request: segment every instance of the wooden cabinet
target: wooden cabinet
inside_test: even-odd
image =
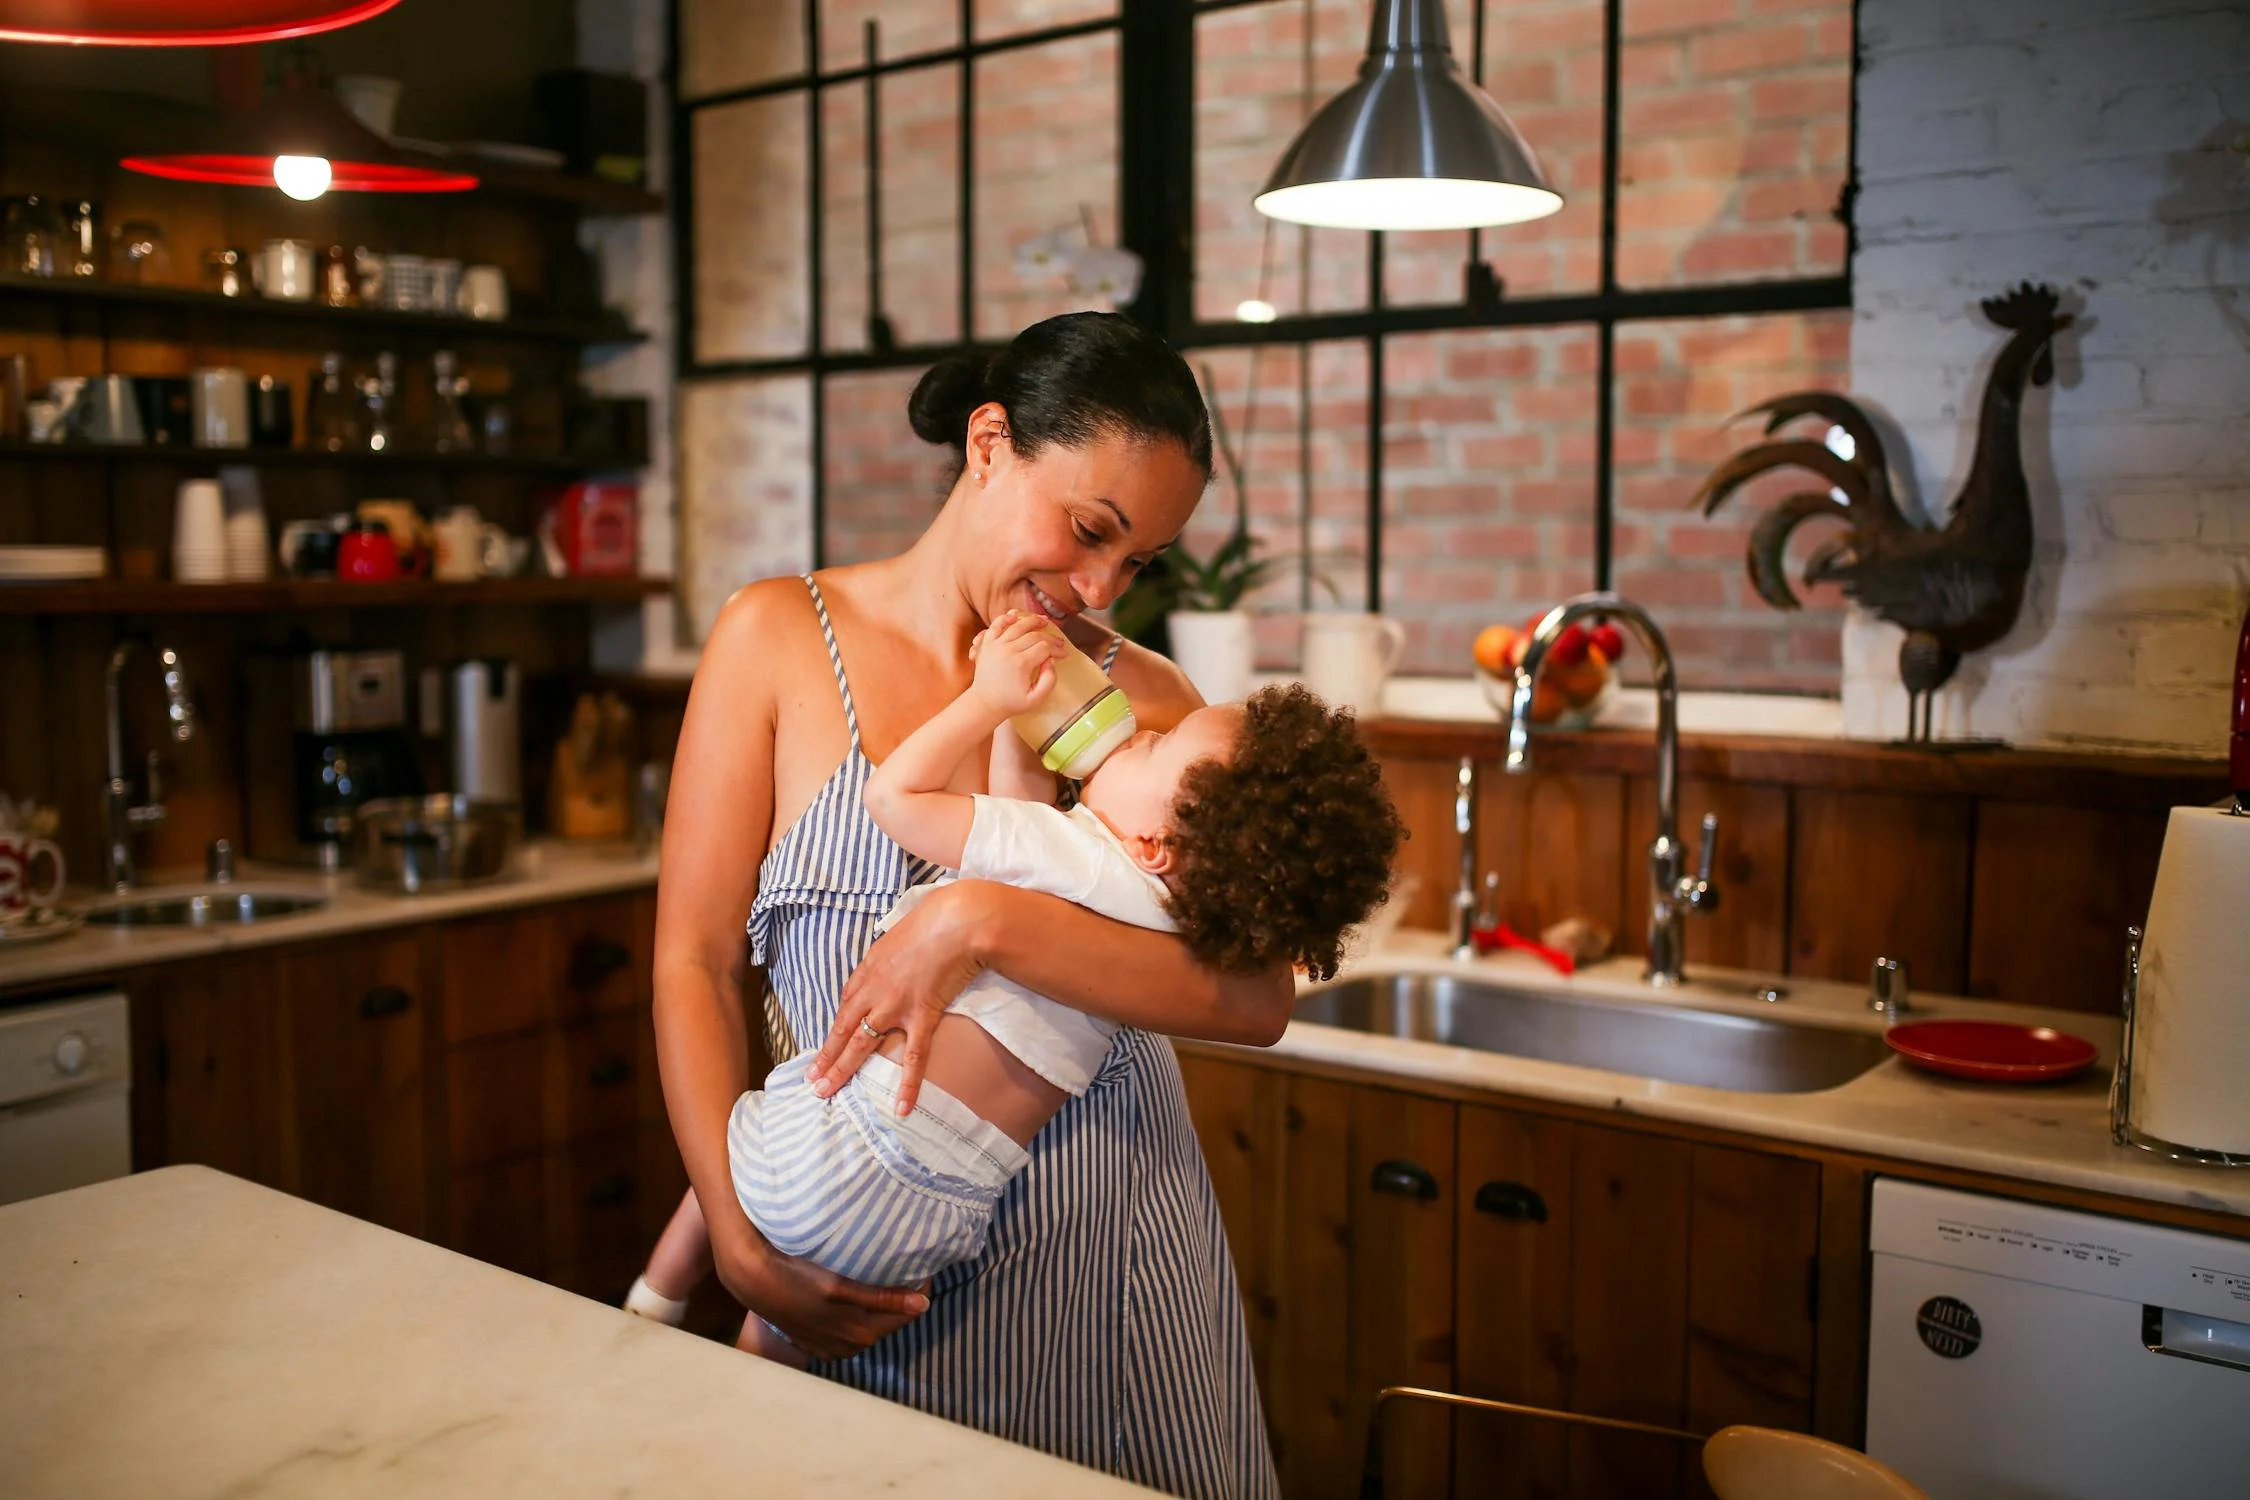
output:
[[[1813,1416],[1820,1166],[1812,1162],[1505,1108],[1189,1055],[1182,1068],[1238,1264],[1283,1487],[1293,1497],[1355,1493],[1374,1393],[1385,1385],[1414,1385],[1707,1432],[1737,1421],[1809,1431]],[[1691,1452],[1672,1442],[1402,1404],[1385,1414],[1386,1494],[1424,1496],[1705,1495]]]
[[[642,892],[316,944],[293,944],[167,967],[130,982],[136,1034],[135,1165],[201,1162],[595,1296],[618,1297],[686,1187],[656,1085],[650,994],[654,896]]]
[[[515,913],[439,929],[448,1166],[444,1190],[448,1243],[470,1254],[604,1298],[620,1296],[686,1186],[655,1083],[651,996],[654,896],[641,894]]]
[[[422,1029],[425,1019],[418,939],[412,933],[272,949],[168,970],[133,986],[136,1026],[154,1027],[153,1079],[136,1080],[137,1166],[197,1161],[406,1232],[421,1235],[428,1225]]]

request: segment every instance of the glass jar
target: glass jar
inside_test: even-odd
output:
[[[0,268],[11,274],[49,279],[55,275],[57,260],[65,239],[65,226],[55,203],[36,194],[8,199],[5,214],[4,259],[0,259]]]
[[[105,243],[100,224],[100,205],[92,200],[69,200],[60,206],[66,232],[56,255],[55,275],[76,278],[95,278],[100,276]]]
[[[1138,731],[1136,717],[1125,695],[1095,663],[1051,625],[1046,627],[1064,642],[1065,652],[1054,664],[1056,681],[1044,701],[1009,720],[1016,733],[1038,754],[1046,770],[1072,780],[1082,780]]]

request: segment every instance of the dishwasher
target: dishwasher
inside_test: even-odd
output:
[[[1873,1187],[1866,1451],[1942,1500],[2241,1500],[2250,1495],[2250,1242],[1880,1178]]]
[[[130,1088],[131,1070],[127,1000],[120,992],[102,992],[0,1011],[0,1205],[128,1174],[131,1169]]]

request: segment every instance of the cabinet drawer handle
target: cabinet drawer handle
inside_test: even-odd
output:
[[[1547,1223],[1549,1215],[1542,1196],[1535,1190],[1521,1183],[1504,1181],[1491,1181],[1479,1187],[1473,1199],[1474,1210],[1507,1220],[1535,1224]]]
[[[588,1194],[588,1202],[595,1206],[613,1206],[627,1201],[633,1196],[634,1178],[629,1174],[622,1173],[604,1177],[593,1184]]]
[[[1374,1169],[1370,1184],[1373,1191],[1405,1197],[1419,1201],[1433,1201],[1439,1197],[1439,1187],[1433,1175],[1426,1169],[1414,1163],[1395,1159],[1381,1162]]]
[[[617,1057],[607,1057],[596,1061],[587,1074],[589,1083],[599,1087],[615,1086],[629,1080],[633,1070],[630,1061]]]
[[[403,988],[385,985],[372,989],[365,994],[359,1004],[359,1011],[363,1018],[372,1019],[403,1013],[411,1007],[411,997]]]
[[[628,965],[631,955],[624,945],[608,939],[589,938],[580,942],[573,951],[569,966],[568,983],[575,990],[584,992],[594,990],[614,974]]]

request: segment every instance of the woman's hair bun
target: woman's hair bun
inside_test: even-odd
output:
[[[926,442],[958,446],[965,441],[969,417],[985,400],[986,379],[992,363],[990,355],[957,353],[941,360],[922,375],[909,397],[908,412],[913,431]]]

